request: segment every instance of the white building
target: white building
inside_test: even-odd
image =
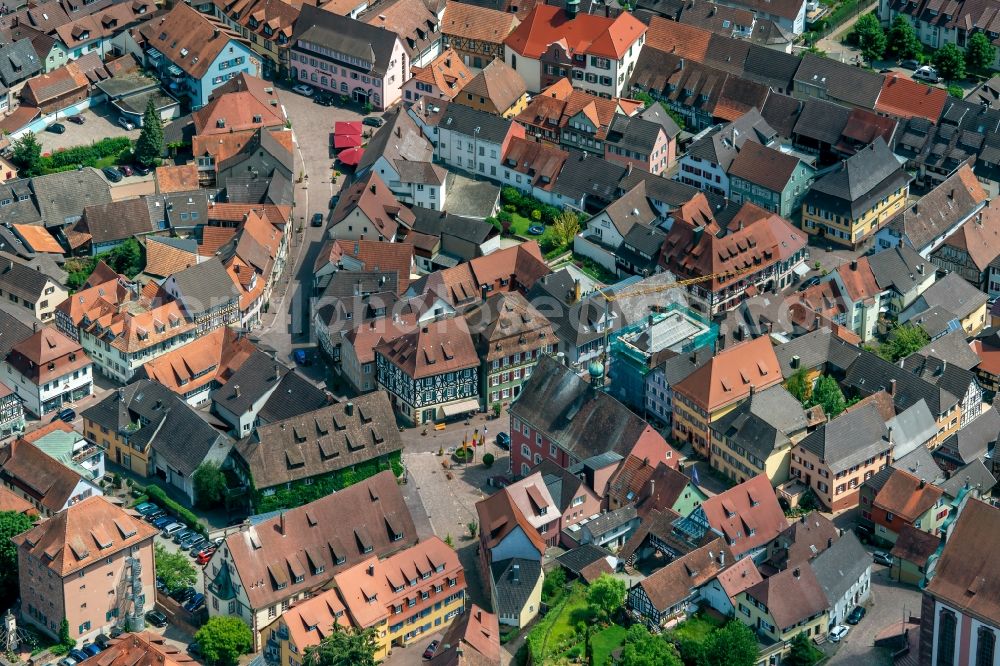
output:
[[[46,327],[14,346],[3,364],[3,382],[13,390],[23,402],[24,409],[39,418],[62,409],[66,405],[92,394],[92,362],[79,343],[73,341],[53,327]]]

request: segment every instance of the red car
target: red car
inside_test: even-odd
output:
[[[203,566],[207,564],[216,550],[216,547],[209,547],[199,553],[196,560],[197,564],[201,565]]]
[[[122,165],[118,167],[125,177],[130,177],[134,175],[134,171],[131,166],[127,165]]]
[[[430,643],[426,649],[423,654],[423,659],[431,659],[434,655],[439,644],[439,640],[435,639]]]

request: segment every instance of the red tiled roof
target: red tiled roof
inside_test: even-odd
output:
[[[724,535],[733,552],[737,557],[769,542],[788,527],[788,522],[778,502],[774,491],[767,477],[761,474],[704,501],[702,507],[709,524]]]
[[[947,92],[941,88],[929,86],[900,75],[887,75],[884,80],[881,92],[875,105],[876,111],[906,119],[917,117],[926,119],[933,123],[937,122],[948,96]]]
[[[646,26],[629,13],[624,13],[613,19],[597,15],[580,14],[571,19],[561,7],[549,5],[536,5],[530,14],[511,33],[504,42],[506,46],[522,56],[538,59],[552,43],[561,42],[571,54],[588,54],[619,60],[628,50],[647,30]]]
[[[900,518],[905,522],[911,523],[916,520],[935,504],[943,496],[944,491],[938,487],[902,470],[895,469],[877,494],[872,505]]]
[[[710,40],[712,36],[711,31],[670,20],[660,16],[652,16],[650,22],[644,47],[651,48],[701,63],[706,59]]]
[[[674,386],[674,391],[682,394],[710,413],[750,395],[751,387],[759,391],[782,381],[781,369],[769,337],[764,336],[725,349]]]

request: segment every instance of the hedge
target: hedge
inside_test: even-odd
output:
[[[96,142],[88,146],[77,146],[55,152],[41,159],[42,168],[46,170],[63,171],[74,168],[79,165],[88,166],[94,166],[102,159],[121,156],[125,151],[131,152],[132,146],[131,140],[126,137],[109,137]]]
[[[155,485],[151,485],[146,488],[146,493],[151,501],[157,504],[184,522],[190,528],[199,531],[207,536],[207,530],[194,513],[166,495],[166,493],[159,487]]]

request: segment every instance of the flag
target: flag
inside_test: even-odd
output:
[[[695,486],[700,486],[700,482],[698,472],[696,466],[692,466],[692,474],[691,479]]]

